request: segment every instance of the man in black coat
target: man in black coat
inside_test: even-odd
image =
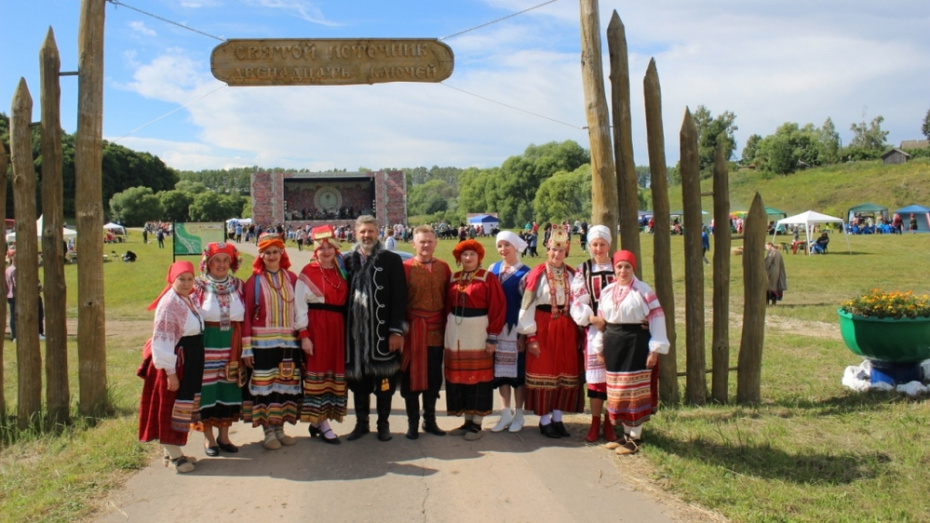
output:
[[[350,282],[348,304],[346,344],[346,377],[349,388],[353,393],[357,424],[346,440],[356,440],[369,432],[370,394],[375,393],[378,417],[377,423],[378,439],[385,442],[391,439],[388,420],[401,362],[401,354],[404,344],[403,324],[405,317],[407,294],[405,275],[401,258],[396,254],[383,248],[378,236],[378,224],[374,217],[367,215],[358,217],[355,227],[356,246],[345,258],[347,278]]]

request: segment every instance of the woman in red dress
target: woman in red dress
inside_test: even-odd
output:
[[[569,250],[569,236],[566,227],[555,225],[552,230],[547,247],[547,262],[533,269],[527,276],[526,285],[518,321],[518,333],[527,335],[526,385],[527,389],[526,408],[540,416],[540,432],[547,437],[554,438],[570,436],[562,421],[562,412],[581,412],[583,408],[583,399],[580,394],[580,356],[578,348],[578,327],[570,315],[571,297],[570,285],[575,271],[564,262]]]
[[[338,241],[332,226],[326,225],[312,229],[311,237],[316,246],[313,259],[300,273],[295,289],[298,313],[306,316],[308,320],[307,328],[298,333],[304,354],[303,385],[303,402],[300,413],[300,420],[310,423],[309,430],[311,437],[321,436],[324,443],[339,444],[339,440],[329,425],[329,420],[341,422],[346,413],[347,389],[345,374],[345,307],[348,294],[348,285],[339,263]]]

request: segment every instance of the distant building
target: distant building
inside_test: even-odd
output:
[[[930,140],[905,140],[901,142],[899,149],[904,150],[908,150],[921,149],[930,147]]]
[[[401,171],[375,171],[354,173],[338,172],[321,173],[259,172],[252,174],[251,189],[253,218],[257,224],[265,226],[280,224],[297,227],[315,226],[326,224],[351,226],[359,215],[368,214],[374,215],[380,225],[392,225],[398,223],[406,223],[406,174]]]
[[[893,148],[883,154],[882,157],[883,164],[889,165],[890,164],[903,164],[909,159],[911,155],[898,148]]]

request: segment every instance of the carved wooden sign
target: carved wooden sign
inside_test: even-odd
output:
[[[396,82],[440,82],[451,75],[453,68],[453,52],[449,46],[435,39],[262,39],[256,40],[234,39],[225,41],[214,49],[211,56],[211,69],[215,77],[231,86],[330,85],[348,85]]]

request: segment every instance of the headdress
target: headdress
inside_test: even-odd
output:
[[[201,273],[207,273],[208,269],[209,261],[215,256],[222,254],[229,256],[230,260],[230,271],[234,273],[238,270],[242,262],[241,256],[236,248],[233,244],[224,242],[210,242],[203,252],[199,266]]]
[[[602,225],[595,225],[589,228],[587,235],[587,242],[590,243],[593,239],[598,238],[604,239],[609,245],[612,240],[610,229],[606,226]]]
[[[614,253],[613,258],[613,266],[615,267],[619,262],[624,261],[629,262],[634,270],[636,269],[636,260],[635,255],[631,251],[625,250],[621,250]]]
[[[553,225],[552,227],[548,245],[549,249],[564,249],[568,253],[570,249],[570,237],[566,226],[558,225]]]
[[[513,245],[515,249],[519,252],[523,252],[527,247],[527,243],[515,233],[510,231],[502,231],[497,234],[496,239],[496,243],[501,241],[505,241]]]
[[[269,231],[262,234],[258,240],[258,248],[259,256],[256,257],[253,263],[253,274],[257,274],[264,271],[264,262],[261,255],[267,248],[276,247],[280,249],[281,253],[280,268],[285,270],[292,266],[285,250],[285,245],[279,233]]]
[[[172,286],[175,281],[181,274],[188,273],[194,274],[194,265],[189,261],[177,261],[170,265],[166,278],[167,284],[158,296],[146,309],[150,311],[156,309],[162,298]]]
[[[460,263],[462,253],[469,250],[476,252],[478,256],[478,260],[479,266],[485,255],[485,248],[476,240],[469,239],[458,243],[453,250],[453,255],[456,261]]]

